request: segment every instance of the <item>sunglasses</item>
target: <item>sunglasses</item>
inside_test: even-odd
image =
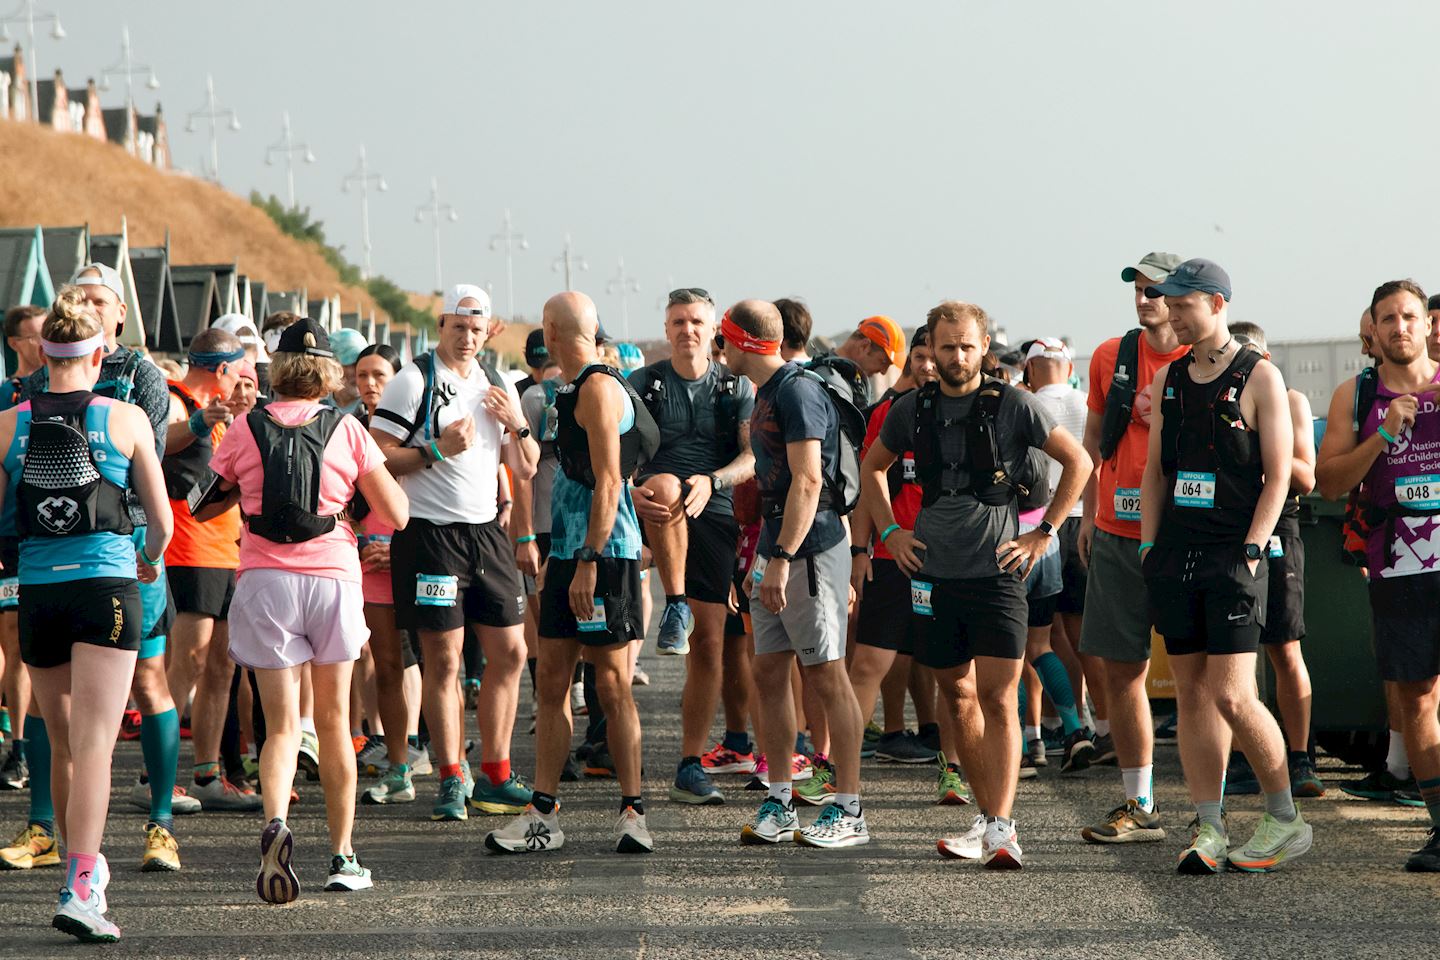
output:
[[[725,348],[725,339],[723,334],[719,334],[717,333],[714,338],[714,343],[716,348],[722,350]]]
[[[686,304],[701,301],[714,304],[713,298],[706,289],[695,287],[689,288],[679,288],[671,291],[668,295],[668,305]]]

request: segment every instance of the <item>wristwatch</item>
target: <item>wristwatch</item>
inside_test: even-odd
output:
[[[708,473],[707,475],[712,485],[712,492],[716,492],[724,489],[724,484],[721,478],[715,473]]]
[[[517,438],[524,439],[530,437],[532,432],[527,424],[517,431],[512,431]]]
[[[1046,520],[1042,519],[1037,526],[1036,529],[1048,536],[1053,536],[1055,532],[1054,526]]]
[[[856,557],[864,555],[868,555],[869,551],[868,546],[856,545],[851,545],[850,552],[852,557]]]
[[[795,555],[776,546],[773,550],[772,559],[782,560],[787,562],[791,562],[795,560]]]
[[[1245,558],[1249,561],[1254,561],[1262,559],[1265,553],[1264,548],[1259,545],[1247,542],[1244,547]]]
[[[576,562],[597,562],[600,556],[596,550],[588,545],[584,545],[574,553],[573,558]]]

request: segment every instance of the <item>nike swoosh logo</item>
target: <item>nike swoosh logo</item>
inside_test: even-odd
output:
[[[1232,622],[1236,622],[1245,619],[1247,615],[1243,614],[1237,615],[1227,615],[1227,620]]]

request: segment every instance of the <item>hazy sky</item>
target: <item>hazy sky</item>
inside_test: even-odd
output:
[[[264,148],[278,139],[284,108],[319,162],[297,169],[297,195],[359,262],[359,198],[339,191],[363,141],[391,189],[371,202],[375,268],[417,291],[433,287],[432,231],[413,219],[434,174],[462,220],[443,228],[445,281],[493,282],[497,310],[506,310],[505,260],[488,246],[508,206],[531,248],[515,257],[516,312],[532,314],[563,282],[551,268],[568,230],[591,267],[576,283],[597,299],[605,325],[620,333],[621,297],[606,293],[620,256],[643,289],[628,300],[632,336],[657,336],[666,283],[706,286],[724,304],[745,297],[805,296],[826,334],[880,312],[912,327],[943,297],[978,301],[1018,338],[1070,334],[1082,352],[1133,323],[1133,307],[1118,270],[1152,248],[1218,260],[1234,278],[1233,316],[1263,323],[1272,339],[1349,335],[1375,284],[1398,275],[1440,281],[1434,191],[1436,73],[1425,44],[1440,31],[1440,4],[1425,2],[1124,2],[686,3],[476,2],[51,0],[70,37],[37,41],[42,72],[62,65],[72,87],[118,58],[120,23],[129,22],[137,59],[156,67],[163,88],[136,96],[142,110],[164,103],[177,167],[200,170],[209,135],[184,133],[185,114],[202,105],[206,70],[244,129],[221,134],[221,179],[230,190],[284,193],[284,166],[264,166]]]

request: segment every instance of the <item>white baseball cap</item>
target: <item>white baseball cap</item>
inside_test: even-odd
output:
[[[1040,358],[1072,363],[1072,355],[1067,345],[1057,338],[1049,337],[1041,337],[1032,342],[1024,358],[1027,363],[1031,360]]]
[[[70,283],[76,285],[99,285],[110,289],[123,304],[125,298],[125,294],[121,277],[115,268],[103,263],[93,262],[80,266],[72,277]]]
[[[447,291],[443,299],[442,315],[452,315],[460,313],[459,303],[466,299],[474,299],[479,306],[473,308],[467,308],[473,316],[489,319],[492,314],[491,302],[488,294],[482,287],[472,284],[461,283],[453,286]]]
[[[256,363],[269,363],[270,361],[264,340],[262,339],[254,322],[244,315],[237,313],[224,314],[215,320],[211,327],[224,330],[236,336],[243,346],[253,346],[257,351]]]

